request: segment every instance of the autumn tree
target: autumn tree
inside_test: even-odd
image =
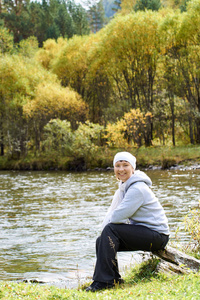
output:
[[[51,69],[58,77],[60,79],[63,86],[69,86],[76,90],[84,98],[84,82],[88,68],[87,59],[89,47],[89,42],[93,37],[88,38],[87,36],[81,37],[76,36],[65,43],[65,46],[61,50],[58,55],[52,63]]]
[[[178,65],[182,79],[182,85],[184,93],[184,97],[188,104],[189,104],[188,117],[190,131],[191,143],[194,138],[195,143],[200,143],[200,71],[200,59],[199,61],[200,53],[200,48],[199,44],[200,40],[200,29],[199,25],[200,19],[200,5],[199,1],[194,1],[189,4],[187,12],[184,16],[182,24],[178,38],[178,42],[181,47],[179,51],[176,51],[176,58],[178,58]]]
[[[51,119],[56,118],[69,121],[71,124],[72,129],[76,129],[78,121],[82,122],[86,120],[87,116],[87,106],[78,94],[68,88],[64,88],[59,85],[61,84],[54,82],[56,83],[42,83],[38,85],[35,91],[35,95],[33,99],[28,99],[27,103],[23,107],[23,111],[28,120],[32,124],[32,132],[34,136],[36,148],[36,152],[40,152],[40,145],[42,140],[43,130],[44,127]]]
[[[92,122],[103,124],[104,120],[103,116],[104,110],[108,106],[107,101],[110,94],[111,90],[107,75],[101,65],[98,64],[98,56],[100,55],[98,45],[101,38],[101,32],[97,33],[99,34],[82,37],[74,37],[70,40],[66,42],[64,46],[60,48],[60,52],[51,62],[51,69],[58,77],[60,79],[63,86],[70,86],[81,95],[84,100],[89,106],[89,117]]]
[[[21,40],[18,45],[17,51],[16,52],[20,55],[31,58],[35,57],[36,54],[38,50],[38,42],[36,38],[37,37],[30,37],[25,40]]]
[[[147,114],[142,113],[139,109],[131,109],[129,112],[125,113],[123,117],[121,119],[114,123],[109,123],[106,127],[106,132],[105,137],[107,140],[107,144],[110,146],[127,147],[134,144],[138,147],[141,147],[144,143],[147,147],[146,142],[148,140],[147,136],[148,132],[148,126],[149,118],[153,117],[151,113],[145,113]]]
[[[166,38],[166,32],[168,35],[167,41],[165,38],[165,68],[164,77],[166,81],[166,87],[171,96],[170,96],[172,100],[175,95],[182,98],[183,102],[185,115],[182,116],[182,120],[187,118],[188,128],[188,133],[191,143],[200,142],[200,121],[199,117],[200,107],[200,101],[199,94],[200,88],[199,67],[199,26],[196,25],[199,23],[199,14],[196,13],[200,9],[198,1],[191,4],[186,15],[177,16],[177,13],[166,16],[165,21],[161,24],[162,31],[161,36]],[[172,106],[173,102],[171,102]]]
[[[1,79],[0,84],[0,103],[1,123],[1,127],[0,129],[3,140],[1,138],[1,143],[8,153],[15,155],[25,154],[27,150],[28,132],[28,125],[26,120],[23,116],[23,105],[26,98],[33,96],[35,84],[40,80],[40,74],[38,68],[31,62],[16,55],[14,56],[6,55],[0,58],[0,75]]]
[[[148,12],[145,13],[139,12],[136,14],[132,14],[116,18],[109,23],[101,43],[102,43],[102,64],[106,64],[105,69],[115,89],[115,99],[118,99],[117,104],[120,109],[121,116],[132,108],[137,109],[138,108],[146,113],[152,111],[154,99],[154,89],[157,63],[159,56],[159,48],[158,27],[159,17],[156,13]],[[149,119],[147,140],[146,144],[150,145],[153,137],[152,119]]]
[[[3,54],[12,52],[14,44],[13,39],[12,33],[11,35],[9,31],[9,30],[2,26],[0,26],[0,55],[4,55]]]
[[[43,43],[43,47],[39,49],[39,50],[36,54],[36,59],[45,69],[49,70],[51,67],[51,65],[62,50],[66,45],[68,40],[61,37],[57,39],[57,41],[53,39],[49,39],[47,40]]]
[[[149,132],[148,131],[148,127],[149,119],[151,119],[153,115],[149,112],[145,113],[146,114],[142,113],[139,109],[133,109],[129,111],[131,112],[126,113],[123,118],[125,127],[124,130],[124,135],[128,140],[129,144],[132,139],[138,147],[141,147],[145,142],[145,146],[149,146],[148,141],[148,136]]]
[[[106,140],[106,144],[111,147],[120,147],[125,148],[129,146],[127,139],[124,134],[126,127],[125,123],[123,119],[121,119],[114,123],[108,123],[106,127],[105,134],[104,136]]]
[[[30,57],[19,55],[5,55],[0,58],[0,108],[1,120],[0,127],[2,151],[6,149],[6,152],[14,156],[26,155],[30,144],[31,144],[36,154],[40,149],[40,144],[42,137],[44,126],[48,123],[50,119],[54,118],[67,119],[71,124],[72,128],[77,127],[77,121],[85,121],[87,118],[87,106],[78,94],[68,88],[61,87],[59,82],[55,75],[47,71],[43,68]]]

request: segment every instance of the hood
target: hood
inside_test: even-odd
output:
[[[152,186],[152,182],[151,179],[143,172],[138,170],[136,171],[135,171],[133,175],[126,181],[126,189],[125,187],[126,191],[129,187],[131,185],[136,182],[143,182],[147,184],[148,186]]]

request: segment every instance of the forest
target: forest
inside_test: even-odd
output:
[[[174,146],[179,145],[200,144],[200,0],[182,1],[149,1],[139,0],[135,1],[125,0],[118,3],[119,8],[113,16],[106,19],[101,1],[85,9],[71,1],[52,0],[39,2],[5,0],[4,3],[0,2],[0,135],[0,156],[9,159],[18,159],[51,155],[87,161],[97,156],[99,149],[103,151],[108,148],[148,147],[168,144]]]

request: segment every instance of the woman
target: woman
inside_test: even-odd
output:
[[[161,205],[150,188],[152,184],[151,179],[143,172],[139,171],[135,171],[136,167],[136,159],[130,152],[120,152],[115,155],[113,162],[115,175],[119,182],[119,187],[114,196],[112,203],[104,220],[103,225],[103,229],[101,235],[96,242],[96,253],[97,259],[93,278],[93,282],[85,291],[95,292],[107,288],[113,287],[116,283],[121,284],[122,280],[118,270],[117,251],[135,251],[139,250],[150,251],[154,251],[164,249],[169,239],[169,231],[168,222],[163,209]]]

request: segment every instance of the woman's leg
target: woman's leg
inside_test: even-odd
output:
[[[168,237],[151,230],[146,227],[138,225],[120,224],[113,224],[111,223],[106,226],[102,232],[101,236],[97,239],[96,248],[97,259],[94,273],[93,278],[94,281],[102,282],[110,284],[117,282],[119,282],[121,277],[118,270],[118,265],[116,256],[118,251],[135,251],[140,250],[153,251],[161,249],[165,247],[168,241]]]
[[[112,262],[112,278],[110,281],[109,278],[105,281],[101,281],[99,282],[104,282],[109,283],[107,282],[114,283],[115,280],[115,284],[116,283],[120,281],[121,279],[118,268],[117,253],[115,250],[115,246],[114,243],[112,243],[110,236],[108,238],[109,242],[108,251],[111,252],[108,256],[108,260],[107,262],[109,265],[109,260],[113,261]],[[98,265],[96,261],[96,265],[93,278],[94,281],[100,281],[94,278],[98,276],[99,275],[95,276],[95,273],[99,273],[98,267],[99,263],[100,265],[104,264],[104,259],[102,255],[100,254],[102,251],[102,246],[104,250],[103,251],[105,255],[107,251],[107,250],[106,246],[104,242],[104,234],[102,237],[102,235],[96,239],[96,255],[98,263]],[[107,274],[106,270],[105,269],[105,274],[102,274],[103,270],[103,268],[101,271],[102,277],[106,278]],[[102,263],[101,261],[102,259]],[[113,279],[114,277],[114,281]]]

